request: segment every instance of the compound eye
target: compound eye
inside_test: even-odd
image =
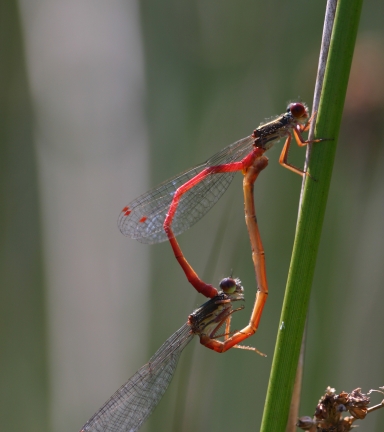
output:
[[[291,103],[290,105],[289,103],[288,109],[291,113],[293,117],[297,118],[297,119],[309,117],[308,116],[307,110],[304,104],[300,103]]]
[[[236,281],[233,279],[229,277],[221,280],[219,287],[222,289],[224,293],[229,294],[235,292],[236,288]]]
[[[223,279],[222,279],[219,286],[225,292],[233,292],[236,288],[236,282],[234,279],[230,278],[225,278]]]

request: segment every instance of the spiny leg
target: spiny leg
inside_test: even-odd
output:
[[[279,163],[284,167],[302,176],[309,175],[308,173],[296,167],[288,162],[288,155],[292,138],[291,132],[287,131],[287,138],[284,145],[279,159]],[[297,125],[296,128],[293,128],[293,133],[298,146],[302,147],[308,144],[324,141],[327,139],[304,140],[302,133],[308,130],[313,119],[316,113],[316,111],[309,119],[306,124],[302,125]]]

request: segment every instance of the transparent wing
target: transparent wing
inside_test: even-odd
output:
[[[80,432],[136,432],[150,415],[161,399],[171,381],[181,353],[186,346],[193,338],[193,334],[189,325],[185,324],[166,341],[154,355],[147,364],[140,368],[99,410],[83,427]]]
[[[118,227],[123,234],[144,243],[157,243],[168,240],[163,228],[164,221],[176,190],[203,170],[208,167],[241,161],[248,153],[252,151],[254,138],[249,136],[230,145],[213,156],[205,162],[170,179],[131,202],[123,209],[118,220]],[[173,233],[177,235],[187,230],[205,215],[221,197],[228,187],[234,176],[234,172],[211,174],[205,178],[181,197],[172,225]]]

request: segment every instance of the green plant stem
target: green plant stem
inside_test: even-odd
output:
[[[362,0],[339,0],[337,7],[322,94],[319,107],[315,132],[315,137],[332,138],[332,140],[313,145],[308,171],[315,180],[307,179],[303,190],[302,205],[298,221],[291,262],[279,328],[261,429],[262,432],[283,432],[286,426],[305,323],[321,232],[325,211],[345,97],[358,26],[362,4]]]

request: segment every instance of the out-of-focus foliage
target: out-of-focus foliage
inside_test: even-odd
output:
[[[31,101],[27,78],[19,13],[15,2],[5,2],[0,8],[1,19],[0,56],[0,220],[1,225],[0,304],[0,429],[12,431],[25,430],[48,431],[48,366],[46,340],[47,326],[45,315],[44,288],[41,249],[41,232],[39,218],[39,200],[37,186],[36,157],[33,150]]]
[[[180,2],[144,0],[138,5],[132,2],[40,2],[20,1],[22,30],[17,10],[13,10],[3,29],[0,84],[2,89],[1,150],[2,174],[2,291],[1,360],[3,380],[0,423],[10,430],[76,430],[129,376],[135,372],[203,299],[188,285],[167,244],[149,247],[122,237],[114,224],[120,209],[130,200],[162,180],[204,160],[228,144],[251,133],[260,122],[285,110],[287,101],[299,98],[311,104],[326,2]],[[383,5],[366,3],[363,9],[311,301],[301,414],[309,414],[327,385],[342,389],[381,386],[384,351],[380,329],[383,325],[384,190],[383,167],[384,62]],[[260,176],[255,192],[258,217],[266,253],[270,293],[258,334],[249,341],[269,356],[265,359],[239,349],[220,355],[199,347],[196,341],[186,349],[170,389],[143,431],[206,431],[259,430],[293,239],[301,179],[278,165],[280,144],[268,152],[269,166]],[[243,280],[248,307],[234,318],[237,329],[247,321],[256,290],[242,206],[241,174],[209,215],[179,239],[184,253],[202,278],[214,284],[232,272]],[[380,410],[364,420],[363,430],[382,431],[384,423]],[[290,156],[295,164],[302,167],[304,150],[293,148]],[[41,255],[44,254],[45,300],[42,294]]]

